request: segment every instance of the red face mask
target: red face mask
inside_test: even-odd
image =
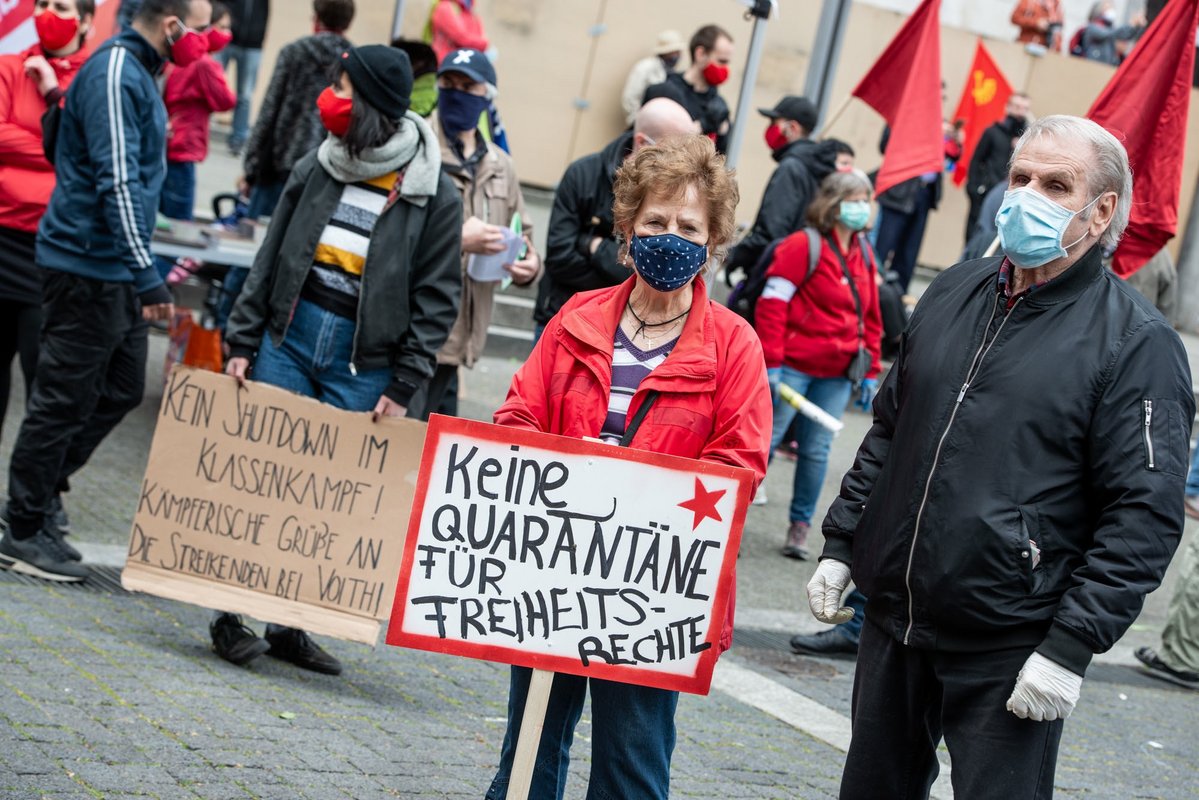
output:
[[[776,151],[788,144],[788,140],[778,124],[772,121],[765,132],[765,140],[771,151]]]
[[[332,87],[327,87],[318,97],[316,101],[322,123],[329,132],[338,137],[344,137],[348,130],[350,125],[353,100],[339,97],[335,94]]]
[[[231,31],[224,31],[213,28],[207,31],[208,49],[208,53],[216,53],[223,49],[232,41],[233,35]]]
[[[703,78],[710,86],[717,86],[723,84],[729,78],[729,66],[711,62],[702,71]]]
[[[188,28],[180,22],[179,24],[184,32],[176,39],[168,39],[170,50],[170,59],[178,68],[184,68],[198,61],[208,53],[209,42],[207,36]]]
[[[79,18],[64,18],[47,9],[34,18],[35,28],[42,48],[47,51],[59,51],[71,44],[79,33]]]

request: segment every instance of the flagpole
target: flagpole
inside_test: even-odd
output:
[[[753,7],[747,12],[754,17],[754,21],[746,66],[742,80],[737,108],[726,153],[726,165],[729,170],[734,169],[738,162],[746,126],[752,113],[753,90],[761,62],[761,55],[765,39],[766,27],[772,8],[771,0],[753,0]]]
[[[824,125],[820,129],[822,135],[826,135],[832,128],[839,119],[848,108],[854,96],[848,95],[842,103]]]

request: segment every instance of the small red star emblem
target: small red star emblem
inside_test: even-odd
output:
[[[716,505],[725,494],[727,490],[721,490],[709,492],[703,485],[698,476],[695,480],[695,495],[692,499],[678,504],[681,507],[693,512],[694,516],[693,523],[693,531],[706,518],[710,517],[717,521],[722,521],[722,517],[716,509]]]

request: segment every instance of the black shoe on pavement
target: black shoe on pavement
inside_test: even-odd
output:
[[[45,518],[43,524],[44,532],[55,539],[69,561],[82,562],[82,555],[80,551],[66,542],[64,537],[65,533],[57,524],[57,517],[51,512]],[[0,511],[0,531],[8,532],[9,522],[9,507],[7,502]]]
[[[1187,671],[1177,670],[1167,665],[1152,647],[1143,646],[1134,651],[1134,655],[1143,666],[1142,671],[1152,676],[1192,690],[1199,690],[1199,673]]]
[[[79,582],[85,580],[90,573],[89,569],[71,558],[58,536],[45,528],[31,538],[20,540],[13,538],[10,531],[6,531],[0,541],[0,564],[14,571],[47,580],[62,582]]]
[[[316,644],[306,632],[293,628],[268,630],[265,637],[270,646],[268,654],[273,657],[290,662],[302,668],[330,675],[339,675],[343,669],[340,661]]]
[[[839,655],[843,654],[856,655],[858,648],[858,644],[852,641],[838,630],[834,628],[809,635],[800,634],[791,638],[790,645],[794,653],[808,655]]]
[[[212,648],[219,657],[239,667],[270,650],[270,645],[241,622],[241,618],[234,614],[225,613],[220,615],[210,623],[210,633],[212,640]]]

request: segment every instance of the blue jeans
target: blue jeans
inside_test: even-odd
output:
[[[262,55],[261,49],[247,48],[230,44],[215,56],[218,61],[226,70],[230,62],[235,61],[237,65],[236,100],[229,143],[230,148],[237,148],[244,144],[248,138],[250,106],[256,83]]]
[[[827,471],[828,455],[834,433],[805,417],[801,417],[798,430],[798,451],[789,516],[791,522],[801,521],[810,524]],[[850,399],[853,384],[845,377],[817,378],[783,365],[781,378],[782,382],[835,418],[840,419]],[[776,396],[770,453],[782,442],[789,426],[799,411]]]
[[[1192,456],[1190,467],[1185,486],[1185,495],[1189,497],[1194,497],[1199,496],[1199,448],[1198,446]]]
[[[194,219],[194,210],[196,186],[196,165],[192,162],[180,162],[168,161],[159,201],[159,211],[168,218],[189,221]],[[156,268],[164,280],[175,263],[175,259],[158,256],[154,259]]]
[[[666,800],[669,790],[670,764],[676,738],[674,718],[678,700],[677,692],[557,673],[554,677],[529,795],[529,800],[560,800],[563,796],[569,764],[569,752],[590,684],[592,715],[592,753],[587,800]],[[486,800],[505,800],[532,670],[512,666],[507,731],[504,738],[498,772],[485,796]]]
[[[340,409],[359,412],[372,410],[392,378],[392,371],[387,368],[360,371],[354,376],[349,371],[355,323],[304,300],[299,300],[283,343],[278,348],[274,345],[269,334],[264,334],[251,376],[254,380],[273,385],[323,402]]]
[[[936,189],[932,183],[920,187],[915,196],[915,207],[911,213],[905,213],[889,208],[881,216],[877,226],[877,236],[875,240],[876,255],[880,263],[885,263],[891,257],[889,269],[898,274],[900,284],[906,294],[913,274]]]

